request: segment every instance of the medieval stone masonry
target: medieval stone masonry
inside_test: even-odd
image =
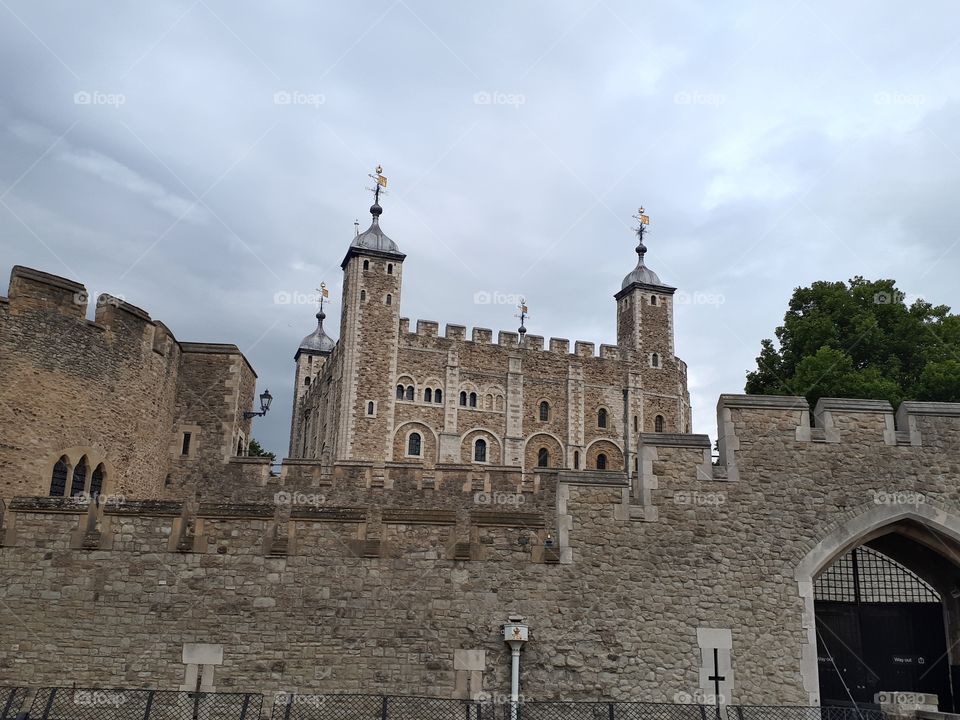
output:
[[[90,322],[80,284],[23,267],[13,268],[8,298],[0,300],[0,383],[5,410],[0,425],[3,502],[0,556],[0,685],[192,688],[250,692],[375,692],[461,698],[510,694],[509,655],[500,628],[515,613],[531,628],[520,669],[522,694],[535,699],[697,700],[719,690],[724,703],[805,704],[819,702],[814,593],[815,578],[852,547],[893,537],[921,545],[941,561],[912,568],[940,592],[950,635],[949,664],[960,665],[953,641],[960,639],[956,570],[960,549],[960,405],[906,402],[897,411],[881,401],[823,399],[812,410],[802,397],[723,395],[717,405],[719,457],[712,456],[710,437],[691,433],[685,366],[673,353],[673,290],[646,266],[642,234],[637,265],[616,293],[617,346],[544,338],[459,326],[420,321],[413,332],[399,309],[405,256],[380,227],[380,207],[374,204],[372,225],[346,249],[339,339],[324,330],[325,312],[297,350],[290,455],[274,475],[266,459],[243,456],[256,377],[236,347],[181,343],[143,311],[105,296]],[[91,488],[94,471],[103,465],[102,486]]]

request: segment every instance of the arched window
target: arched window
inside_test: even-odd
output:
[[[105,472],[103,464],[99,464],[92,473],[89,494],[94,497],[99,496],[103,491],[104,480]]]
[[[431,402],[433,401],[432,394],[432,389],[427,387],[424,391],[424,402]]]
[[[579,465],[580,461],[579,451],[574,451],[573,459],[574,469],[579,469]]]
[[[70,494],[71,497],[82,495],[85,490],[87,470],[87,459],[84,455],[74,469],[71,483]]]
[[[438,388],[434,392],[434,402],[437,403],[441,403],[442,401],[442,390]]]
[[[243,456],[243,439],[242,437],[238,438],[237,452],[237,456]]]
[[[400,400],[404,400],[404,392],[405,390],[403,385],[399,384],[396,387],[396,399]]]
[[[389,306],[392,305],[392,296],[391,294],[387,294],[385,304]]]
[[[607,458],[605,454],[601,453],[597,455],[596,464],[596,470],[606,470],[607,466]]]
[[[363,270],[369,270],[369,260],[366,260],[366,258],[363,262]]]
[[[477,439],[474,446],[474,462],[486,462],[487,454],[487,442],[483,439]]]
[[[493,395],[488,393],[484,398],[484,410],[493,410]]]
[[[633,426],[634,432],[637,432],[639,428],[638,421],[638,416],[634,415],[633,418]]]
[[[367,406],[367,415],[370,416],[374,415],[374,410],[375,406],[373,401],[368,401]]]
[[[658,415],[655,417],[654,428],[655,432],[659,433],[664,431],[664,419],[662,415]]]
[[[363,302],[366,301],[366,292],[365,290],[361,290],[360,296],[360,300]]]
[[[477,394],[473,392],[472,391],[469,395],[469,406],[472,407],[477,407]]]
[[[539,449],[538,454],[537,467],[549,467],[549,452],[547,448],[543,447]]]
[[[49,494],[51,496],[64,496],[66,488],[66,483],[69,469],[67,457],[65,455],[58,460],[53,469]]]
[[[459,400],[459,404],[462,406],[466,406],[467,404],[467,394],[464,390],[460,392]]]
[[[503,410],[503,395],[497,395],[495,402],[495,408],[498,412]]]
[[[651,366],[655,368],[660,366],[660,362],[659,355],[656,353],[652,353],[651,358]]]
[[[393,274],[393,265],[392,263],[388,263],[387,266],[387,274]]]
[[[422,439],[419,433],[414,432],[409,435],[408,442],[408,449],[407,454],[410,456],[421,456],[421,449]]]
[[[415,396],[415,392],[414,387],[411,385],[406,387],[405,395],[405,399],[409,401],[413,401]]]
[[[650,304],[653,305],[657,305],[658,301],[658,299],[656,295],[651,295],[650,300]]]
[[[539,404],[539,417],[540,421],[549,421],[549,403],[546,401],[541,401]]]
[[[607,428],[607,410],[604,408],[600,408],[598,412],[597,419],[597,424],[599,428]]]

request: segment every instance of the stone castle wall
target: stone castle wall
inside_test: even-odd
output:
[[[0,559],[5,601],[22,620],[0,627],[0,646],[17,649],[0,658],[0,683],[180,687],[185,671],[179,659],[184,642],[222,645],[224,662],[214,670],[218,690],[387,693],[463,696],[483,690],[502,696],[509,692],[509,662],[498,628],[512,612],[524,614],[532,632],[521,661],[521,690],[529,698],[667,700],[708,691],[702,664],[716,646],[729,655],[724,690],[728,703],[803,704],[816,699],[816,661],[812,640],[812,577],[839,554],[893,523],[908,521],[946,543],[960,543],[960,405],[904,403],[896,419],[888,405],[871,401],[820,401],[813,428],[803,398],[723,396],[718,406],[721,462],[714,465],[706,435],[639,434],[640,473],[629,482],[623,473],[550,470],[531,475],[518,469],[339,462],[328,473],[315,461],[288,461],[280,478],[270,478],[262,461],[239,459],[229,463],[223,487],[238,495],[185,503],[146,503],[103,509],[98,518],[61,500],[23,499],[8,504]],[[913,504],[889,501],[912,492]],[[278,491],[290,505],[269,502]]]
[[[364,362],[364,372],[376,378],[377,390],[359,381],[354,408],[363,412],[368,401],[375,400],[378,419],[392,412],[392,442],[389,452],[369,459],[423,463],[473,462],[472,441],[481,434],[494,450],[489,462],[535,468],[539,447],[549,448],[551,468],[594,469],[597,454],[605,454],[609,469],[626,469],[626,456],[636,450],[624,440],[639,431],[654,432],[656,415],[663,417],[666,432],[689,432],[689,400],[686,394],[686,367],[680,359],[664,356],[659,367],[644,366],[635,353],[604,344],[596,356],[594,344],[577,341],[571,354],[567,339],[551,338],[545,349],[543,337],[529,336],[521,348],[516,333],[501,332],[494,344],[491,331],[476,327],[467,341],[464,327],[449,324],[441,335],[436,322],[420,320],[412,333],[407,319],[400,318],[394,375]],[[332,404],[340,368],[349,354],[341,342],[306,391],[294,417],[293,457],[317,458],[330,444],[323,428],[340,424]],[[411,431],[420,432],[427,446],[421,460],[406,457],[406,439]],[[396,399],[396,385],[415,387],[415,400]],[[477,406],[460,404],[460,392],[477,394]],[[548,420],[540,420],[539,402],[549,402]],[[379,338],[391,336],[378,326],[368,331]],[[599,427],[599,410],[606,410],[606,427]],[[354,423],[376,421],[356,414]],[[438,388],[443,393],[440,404],[433,399]],[[424,390],[430,389],[432,399],[426,402]],[[389,359],[389,351],[378,354]]]
[[[102,462],[106,477],[103,492],[141,498],[166,496],[188,483],[221,475],[223,463],[236,452],[238,436],[249,437],[250,423],[241,416],[252,404],[256,375],[235,346],[179,343],[168,329],[137,307],[105,294],[96,299],[95,320],[87,321],[88,299],[85,287],[73,281],[17,265],[11,273],[8,297],[0,299],[0,393],[6,409],[0,418],[0,464],[17,470],[0,479],[0,497],[48,494],[54,464],[64,455],[72,467],[86,456],[89,471]],[[191,432],[190,452],[183,454],[183,432]]]

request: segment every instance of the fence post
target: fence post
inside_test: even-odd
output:
[[[248,693],[244,695],[244,697],[241,712],[241,720],[245,720],[248,707],[249,704],[250,694]]]
[[[9,716],[10,710],[13,704],[19,693],[20,688],[12,688],[10,692],[7,700],[4,707],[2,716],[2,720],[7,720]]]
[[[144,720],[148,720],[151,712],[155,691],[153,690],[149,690],[147,696],[144,714]]]
[[[381,720],[388,720],[388,706],[389,696],[385,695],[382,698]]]
[[[608,720],[615,720],[615,713],[614,702],[609,702],[608,705]]]
[[[49,696],[43,712],[42,720],[47,720],[49,716],[54,700],[57,688],[50,688],[50,694]]]

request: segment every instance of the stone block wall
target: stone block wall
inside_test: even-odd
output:
[[[532,631],[521,661],[522,692],[528,698],[671,700],[679,693],[703,693],[701,668],[712,638],[722,638],[732,672],[724,691],[730,703],[803,704],[816,700],[816,664],[812,649],[812,577],[843,551],[888,528],[934,532],[949,559],[960,542],[960,405],[909,404],[896,423],[889,407],[825,401],[813,412],[824,424],[810,426],[811,409],[799,398],[723,396],[718,406],[723,464],[713,464],[708,436],[643,433],[638,436],[639,473],[632,482],[611,472],[543,471],[527,476],[519,468],[361,463],[287,462],[280,478],[269,478],[254,461],[234,461],[228,466],[249,495],[105,508],[93,523],[87,510],[45,500],[16,500],[6,509],[0,561],[5,601],[22,620],[0,626],[0,646],[18,649],[0,657],[0,682],[178,687],[185,671],[179,659],[184,642],[222,645],[224,663],[216,668],[216,687],[243,691],[378,692],[452,697],[467,692],[455,661],[466,652],[481,659],[481,687],[500,696],[509,691],[509,661],[498,629],[511,613],[523,614]],[[924,500],[905,507],[886,500],[907,489]],[[276,492],[288,493],[289,505],[270,501]]]

